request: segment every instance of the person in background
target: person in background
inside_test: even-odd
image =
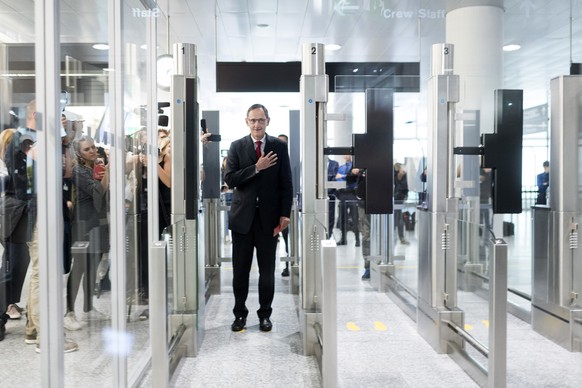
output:
[[[409,243],[404,236],[404,222],[401,208],[396,209],[397,205],[403,205],[408,195],[407,173],[404,167],[401,163],[394,163],[394,204],[396,205],[394,211],[394,222],[397,229],[400,243],[407,246]]]
[[[490,202],[492,190],[492,168],[481,168],[480,171],[480,224],[484,224],[485,230],[491,230],[491,202]]]
[[[27,319],[25,331],[25,344],[35,344],[36,353],[41,353],[40,340],[41,331],[40,324],[40,291],[38,241],[37,212],[37,192],[35,175],[36,169],[36,101],[32,100],[26,107],[26,128],[20,127],[13,137],[6,151],[5,160],[10,182],[5,191],[5,195],[26,203],[26,209],[22,218],[26,222],[20,222],[23,226],[17,225],[14,232],[10,237],[14,242],[27,243],[31,262],[28,299],[26,315]],[[78,344],[70,339],[64,338],[63,351],[67,353],[78,350]]]
[[[77,129],[77,125],[71,125],[71,133],[67,134],[66,130],[68,121],[66,115],[62,113],[61,118],[62,131],[61,129],[61,144],[62,163],[63,175],[62,180],[63,218],[64,225],[63,232],[63,262],[64,274],[69,274],[72,263],[72,254],[71,249],[73,241],[72,230],[72,210],[73,206],[72,197],[72,163],[71,144]]]
[[[328,208],[329,217],[328,222],[328,239],[332,238],[335,221],[336,197],[336,189],[328,189],[328,197],[329,201]],[[327,160],[327,181],[336,181],[336,175],[338,174],[339,164],[338,162],[328,157]]]
[[[233,268],[233,289],[235,300],[233,311],[235,319],[231,326],[232,331],[238,332],[245,328],[248,311],[246,304],[249,286],[249,276],[255,248],[259,270],[259,301],[260,307],[257,313],[261,331],[269,331],[273,328],[270,319],[275,286],[274,273],[276,266],[277,238],[280,231],[285,229],[289,226],[293,195],[292,177],[287,143],[277,138],[266,134],[266,129],[270,122],[267,108],[260,104],[255,104],[248,108],[245,121],[251,133],[231,143],[228,155],[225,181],[229,187],[233,189],[233,201],[230,212],[229,226],[233,236],[232,264]]]
[[[347,231],[353,230],[355,237],[355,246],[360,247],[360,238],[358,222],[357,198],[355,194],[357,176],[352,173],[352,159],[351,155],[344,155],[345,163],[339,167],[336,176],[336,181],[345,181],[346,185],[345,189],[338,189],[335,194],[339,200],[339,207],[337,224],[342,233],[341,238],[337,245],[347,245]]]
[[[20,301],[21,293],[30,258],[25,244],[19,244],[24,246],[24,251],[25,257],[17,257],[21,255],[13,255],[12,243],[8,241],[0,241],[4,248],[0,273],[0,341],[4,339],[6,329],[5,325],[8,319],[20,319],[24,310],[15,303]],[[4,193],[5,187],[8,183],[9,177],[5,162],[6,149],[12,140],[16,129],[10,128],[6,128],[0,134],[0,179],[2,194]]]
[[[361,278],[362,280],[366,280],[370,279],[370,257],[371,253],[370,230],[371,218],[370,214],[367,214],[365,210],[366,206],[366,169],[361,169],[353,168],[351,172],[357,176],[356,196],[358,199],[358,212],[359,230],[362,235],[362,256],[364,260],[364,272]]]
[[[422,184],[422,191],[419,192],[419,199],[418,204],[424,206],[426,205],[427,197],[427,186],[426,188],[427,180],[427,167],[425,166],[422,171],[420,175],[420,180]]]
[[[65,327],[69,330],[78,330],[82,328],[75,314],[75,303],[82,277],[88,277],[89,281],[83,282],[84,288],[84,304],[82,317],[87,321],[108,319],[108,316],[96,310],[93,305],[93,286],[96,282],[97,267],[103,254],[108,252],[108,228],[102,226],[106,219],[106,195],[109,188],[109,165],[100,160],[94,140],[88,136],[83,136],[73,142],[76,160],[72,173],[75,195],[73,230],[77,241],[89,241],[88,260],[74,261],[67,283],[66,312],[64,319]]]
[[[0,276],[0,287],[4,287],[0,292],[0,302],[5,302],[0,304],[0,315],[7,314],[7,319],[21,319],[24,309],[16,304],[20,301],[27,270],[30,262],[30,257],[26,243],[16,243],[8,240],[2,242],[4,249],[2,257],[2,266],[3,272]],[[12,139],[17,129],[7,128],[0,133],[0,171],[2,190],[4,193],[5,186],[9,184],[8,179],[8,171],[6,167],[5,161],[6,150]]]
[[[164,128],[158,128],[158,148],[159,150],[159,146],[162,140],[166,138],[169,138],[170,136],[169,130],[168,130]]]
[[[537,175],[537,179],[538,193],[537,197],[536,204],[547,205],[547,190],[549,186],[549,176],[550,168],[549,161],[543,161],[543,167],[544,171]]]
[[[162,233],[164,229],[171,224],[171,163],[171,142],[169,137],[165,137],[160,140],[158,147],[159,147],[158,166],[159,190],[159,233]]]

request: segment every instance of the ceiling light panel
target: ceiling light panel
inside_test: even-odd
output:
[[[252,34],[258,36],[273,36],[276,30],[277,17],[275,13],[261,13],[259,14],[251,14],[249,17]],[[264,27],[258,27],[262,25]]]
[[[248,0],[248,11],[250,14],[263,13],[271,13],[276,14],[278,11],[278,2],[280,1],[274,0]]]

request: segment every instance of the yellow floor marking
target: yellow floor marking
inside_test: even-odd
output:
[[[347,329],[353,331],[359,331],[361,330],[359,326],[353,322],[348,322],[346,325]]]
[[[473,325],[467,324],[465,324],[464,327],[465,330],[468,331],[469,331],[473,329]]]
[[[482,320],[481,322],[483,323],[485,327],[489,328],[489,321],[487,320]]]
[[[374,326],[375,330],[380,331],[386,331],[387,329],[386,324],[385,326],[382,322],[376,321],[374,321]]]

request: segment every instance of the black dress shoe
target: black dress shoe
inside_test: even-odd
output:
[[[281,274],[281,276],[286,277],[288,277],[290,275],[289,270],[290,269],[287,268],[283,269],[283,270]]]
[[[271,331],[272,327],[272,324],[269,318],[261,318],[260,321],[260,330],[266,332]]]
[[[245,328],[246,322],[246,318],[242,317],[239,317],[235,319],[231,326],[231,330],[235,332],[237,332],[241,331]]]

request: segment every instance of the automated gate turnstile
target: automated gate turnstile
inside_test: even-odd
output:
[[[327,154],[354,154],[354,167],[366,168],[366,212],[370,214],[389,214],[392,210],[392,202],[385,199],[392,196],[392,178],[393,108],[393,91],[389,89],[376,89],[366,90],[366,134],[352,134],[353,147],[337,149],[324,147],[327,139],[326,124],[327,120],[342,119],[341,115],[327,114],[326,108],[329,86],[325,68],[323,44],[305,44],[303,48],[301,87],[302,108],[301,115],[301,249],[300,263],[301,269],[301,314],[304,350],[305,355],[317,355],[321,367],[324,386],[335,387],[337,374],[336,314],[335,307],[335,264],[327,253],[332,248],[335,256],[335,244],[325,240],[327,235],[328,217],[327,173],[326,168]]]
[[[570,351],[582,352],[582,253],[578,245],[579,225],[581,221],[582,199],[580,188],[581,151],[580,124],[582,89],[582,76],[561,76],[551,80],[551,139],[550,162],[551,168],[548,206],[537,206],[533,207],[532,324],[533,329]]]

